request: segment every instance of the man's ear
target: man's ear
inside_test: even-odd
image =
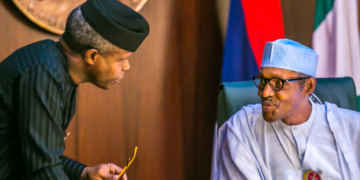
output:
[[[86,63],[90,65],[94,65],[99,56],[99,54],[98,50],[94,49],[90,49],[86,50],[86,51],[84,55],[84,59]]]
[[[316,87],[317,81],[314,77],[310,77],[312,78],[307,79],[305,87],[305,90],[309,93],[307,94],[312,94],[314,91]]]

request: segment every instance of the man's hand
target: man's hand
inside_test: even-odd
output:
[[[123,169],[119,167],[114,164],[110,163],[108,164],[101,164],[97,166],[91,167],[86,167],[83,171],[81,175],[81,180],[101,180],[105,179],[110,180],[116,180],[120,177],[118,175],[122,170]],[[127,177],[125,173],[123,177],[121,180],[127,180]]]

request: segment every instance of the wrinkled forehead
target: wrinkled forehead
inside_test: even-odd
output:
[[[299,72],[294,71],[286,69],[271,67],[261,67],[259,73],[261,77],[268,78],[283,78],[281,79],[295,78],[299,77]]]

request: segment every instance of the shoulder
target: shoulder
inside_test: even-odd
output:
[[[226,142],[228,147],[232,151],[244,151],[255,148],[254,146],[255,138],[254,129],[258,129],[257,126],[261,127],[261,121],[262,114],[261,105],[249,105],[245,106],[231,117],[231,118],[222,125],[218,132],[219,133],[218,138],[219,143],[219,147],[222,147]]]
[[[29,55],[31,56],[34,51],[49,50],[53,50],[54,47],[56,47],[57,43],[52,40],[48,39],[44,40],[43,40],[29,44],[18,49],[12,53],[9,57],[10,57],[15,54],[21,53],[25,53],[25,55]],[[44,53],[46,53],[45,51]]]
[[[60,60],[64,58],[62,52],[58,43],[51,40],[41,40],[43,41],[36,42],[23,47],[18,49],[5,59],[0,65],[1,69],[11,66],[16,67],[17,72],[21,72],[38,65],[47,65],[52,67],[56,69],[62,64]]]
[[[360,130],[360,113],[356,111],[351,110],[342,108],[337,108],[338,112],[341,117],[341,118],[344,122],[346,126],[347,125],[349,129],[353,129]]]
[[[360,129],[360,112],[355,111],[338,107],[336,106],[338,105],[334,104],[326,102],[326,106],[328,115],[334,115],[331,117],[333,117],[341,119],[346,127],[352,129],[357,128],[355,129]],[[328,117],[328,118],[332,118],[330,117]]]
[[[354,111],[355,110],[346,109],[338,107],[338,110],[340,114],[344,117],[355,117],[359,118],[360,116],[360,112]]]
[[[225,122],[226,126],[236,129],[252,128],[257,122],[257,121],[261,115],[262,117],[262,112],[261,105],[259,104],[251,104],[253,105],[249,105],[245,106],[231,117],[228,121]]]
[[[28,83],[36,83],[32,80],[37,80],[41,81],[45,79],[53,79],[50,81],[60,84],[66,80],[64,73],[66,70],[64,64],[64,56],[58,44],[51,40],[43,40],[23,47],[17,50],[4,60],[0,64],[0,95],[12,90],[11,89],[13,83],[18,81],[20,77],[21,78],[31,75],[31,78],[26,78],[29,80]]]
[[[0,74],[2,78],[2,81],[8,81],[17,77],[20,75],[29,71],[41,69],[47,70],[55,76],[57,72],[65,68],[62,61],[65,57],[62,52],[58,44],[51,40],[44,40],[42,41],[36,42],[23,47],[19,49],[14,52],[0,63]]]
[[[333,113],[335,112],[339,114],[342,118],[342,119],[347,120],[352,120],[356,119],[360,120],[360,112],[359,112],[352,110],[339,107],[335,104],[326,102],[325,105],[327,109],[328,112]]]

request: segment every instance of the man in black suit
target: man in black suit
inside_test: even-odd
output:
[[[19,49],[0,63],[0,179],[118,179],[118,175],[122,169],[114,164],[104,164],[93,167],[88,167],[63,155],[65,147],[64,138],[66,130],[75,112],[75,95],[78,84],[89,82],[103,89],[109,89],[111,85],[120,81],[123,77],[125,71],[130,69],[129,58],[147,36],[149,32],[149,26],[147,22],[142,16],[125,5],[115,0],[89,0],[82,5],[72,11],[68,19],[65,32],[57,43],[51,40],[43,40]],[[127,179],[125,175],[122,179]]]

